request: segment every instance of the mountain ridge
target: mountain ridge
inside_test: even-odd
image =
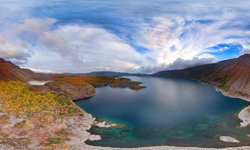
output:
[[[54,79],[56,75],[78,76],[88,76],[97,75],[104,76],[108,75],[115,76],[147,76],[143,74],[127,73],[123,72],[105,71],[99,71],[87,73],[63,73],[59,74],[49,73],[50,74],[42,73],[36,73],[29,69],[20,68],[20,67],[16,65],[9,61],[3,60],[5,59],[0,58],[0,80],[17,80],[15,79],[24,80],[52,80]]]
[[[250,93],[250,54],[246,54],[237,58],[221,61],[217,63],[198,66],[179,70],[163,71],[153,74],[153,76],[161,77],[180,78],[184,78],[197,80],[218,88],[232,95],[237,95],[247,97],[249,97]]]
[[[246,54],[239,57],[240,58],[235,58],[218,62],[218,63],[202,65],[184,69],[178,70],[163,71],[150,75],[152,76],[160,77],[177,78],[184,78],[197,80],[220,89],[233,95],[237,95],[242,96],[249,97],[250,93],[250,54]],[[14,80],[18,79],[25,80],[53,80],[55,74],[34,73],[34,72],[28,69],[23,69],[10,62],[0,58],[0,80]],[[94,72],[90,73],[82,74],[83,76],[100,75],[108,75],[127,76],[131,75],[142,76],[149,76],[149,75],[137,74],[121,73],[119,72],[101,71],[99,72]]]
[[[145,76],[145,74],[135,73],[130,73],[122,72],[108,71],[98,71],[94,72],[86,73],[88,75],[107,75],[122,76]]]
[[[31,79],[33,74],[34,74],[34,72],[28,69],[22,69],[18,66],[9,61],[5,61],[5,60],[0,58],[0,80],[7,80],[24,79]]]
[[[20,80],[24,81],[31,80],[51,80],[53,79],[52,74],[38,73],[36,73],[29,69],[20,68],[20,67],[16,65],[9,61],[3,60],[5,59],[0,58],[0,80]]]

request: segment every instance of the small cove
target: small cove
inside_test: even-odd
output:
[[[83,100],[75,101],[76,104],[86,111],[97,117],[101,121],[106,121],[120,125],[118,127],[104,128],[93,127],[90,132],[101,135],[102,140],[96,141],[88,141],[87,144],[99,146],[120,147],[135,147],[154,146],[165,145],[184,146],[207,147],[212,147],[216,148],[221,147],[238,146],[249,145],[250,138],[248,138],[244,135],[250,133],[248,127],[243,128],[239,128],[240,121],[237,117],[237,112],[250,104],[245,101],[223,96],[220,92],[216,92],[214,88],[195,81],[184,79],[178,79],[151,77],[128,77],[135,81],[140,81],[149,88],[139,91],[134,91],[127,89],[115,89],[108,86],[97,88],[97,92],[95,96]],[[231,136],[238,139],[241,143],[227,143],[219,140],[219,136]]]

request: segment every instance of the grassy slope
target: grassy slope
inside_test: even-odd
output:
[[[40,149],[44,148],[48,148],[65,145],[70,139],[76,135],[73,134],[73,128],[77,128],[79,125],[73,125],[69,120],[73,118],[79,122],[85,118],[82,117],[86,114],[69,99],[67,95],[63,94],[57,95],[53,92],[30,92],[30,86],[20,81],[0,81],[0,101],[1,105],[0,110],[0,144],[6,144],[18,148],[28,149],[28,146],[34,145]],[[95,87],[103,86],[112,83],[116,83],[118,88],[122,85],[136,85],[136,89],[139,83],[124,78],[116,79],[115,76],[97,76],[75,77],[60,76],[53,82],[64,83],[69,83],[73,85],[85,85],[90,84]]]
[[[65,123],[66,118],[74,115],[75,116],[79,115],[80,116],[84,115],[82,111],[71,101],[67,97],[63,95],[59,96],[48,92],[33,93],[28,90],[29,88],[26,84],[19,81],[0,81],[0,96],[3,100],[1,102],[2,106],[0,110],[3,113],[0,116],[0,125],[2,129],[0,133],[0,140],[2,144],[7,144],[17,148],[27,148],[28,145],[32,144],[31,141],[36,141],[36,146],[56,146],[61,144],[65,144],[66,141],[70,140],[69,135],[71,135],[67,129],[67,125]],[[13,122],[10,117],[21,120],[18,122]],[[12,122],[13,126],[10,125]]]

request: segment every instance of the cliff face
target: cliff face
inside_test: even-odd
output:
[[[214,64],[203,65],[195,67],[185,69],[181,70],[167,71],[162,71],[155,74],[152,76],[166,77],[181,78],[185,78],[198,80],[208,84],[219,88],[229,93],[234,95],[238,95],[242,96],[249,97],[250,93],[250,55],[246,54],[238,58],[233,59],[219,62]]]

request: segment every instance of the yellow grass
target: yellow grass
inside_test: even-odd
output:
[[[0,98],[3,98],[3,105],[2,109],[3,109],[7,106],[8,113],[17,117],[20,116],[18,117],[25,115],[30,115],[34,113],[46,112],[52,115],[52,114],[71,115],[71,113],[78,113],[79,111],[66,96],[62,95],[60,96],[52,94],[54,93],[48,92],[34,93],[30,91],[29,92],[29,88],[26,84],[19,81],[10,81],[6,82],[4,81],[0,81]]]

